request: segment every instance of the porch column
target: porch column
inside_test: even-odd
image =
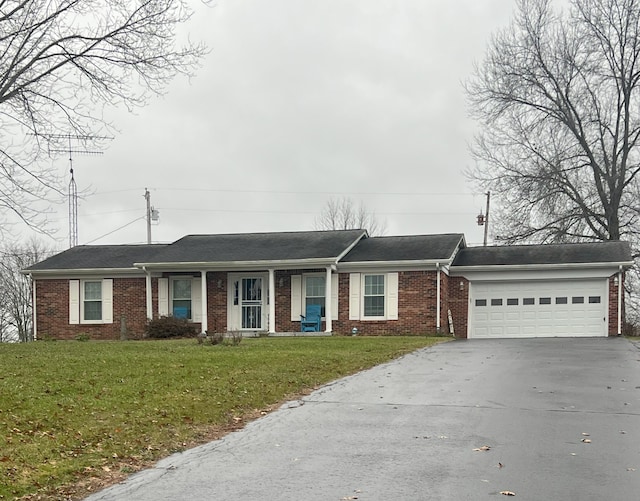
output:
[[[207,306],[208,302],[207,293],[207,271],[201,271],[201,313],[202,317],[201,324],[201,332],[205,333],[208,329],[208,315]]]
[[[152,285],[151,274],[145,269],[146,295],[146,315],[148,320],[153,320],[153,314],[152,291]]]
[[[437,273],[437,312],[436,327],[436,331],[438,334],[441,330],[441,269],[439,263],[436,263]]]
[[[275,269],[268,269],[268,295],[269,299],[268,312],[268,329],[269,333],[276,333],[276,308],[275,279]]]
[[[623,283],[623,276],[622,267],[621,265],[618,273],[617,290],[617,298],[618,302],[617,307],[617,334],[620,335],[622,334],[622,301],[624,292]]]
[[[331,266],[327,266],[326,270],[325,291],[325,333],[332,333],[332,282],[331,284],[332,277],[332,271]]]

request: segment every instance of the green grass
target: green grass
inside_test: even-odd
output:
[[[0,500],[38,493],[39,499],[73,498],[87,493],[88,489],[115,480],[171,453],[216,437],[273,408],[275,404],[335,379],[375,365],[444,339],[413,336],[409,337],[355,337],[247,339],[235,347],[197,344],[195,340],[110,342],[45,342],[0,345]]]

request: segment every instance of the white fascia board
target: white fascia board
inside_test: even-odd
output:
[[[377,261],[338,263],[338,271],[343,273],[384,269],[385,270],[420,271],[433,270],[435,271],[440,264],[441,269],[448,269],[451,260],[431,260]]]
[[[461,276],[471,281],[506,281],[529,280],[576,280],[598,278],[607,278],[619,271],[619,267],[612,266],[604,267],[575,267],[569,268],[565,267],[559,268],[560,267],[543,269],[539,267],[511,267],[510,269],[497,267],[482,270],[476,269],[468,271],[471,267],[465,267],[465,271],[452,267],[449,275],[456,277]]]
[[[31,276],[36,279],[42,279],[47,278],[51,279],[77,277],[98,276],[103,277],[107,276],[112,277],[119,277],[123,276],[130,277],[144,277],[145,275],[143,271],[137,268],[95,268],[91,269],[62,269],[40,270],[22,270],[21,273]]]
[[[296,269],[323,268],[336,265],[336,258],[308,258],[310,259],[288,260],[258,261],[235,261],[213,262],[178,262],[156,263],[134,263],[134,267],[145,268],[149,271],[191,271],[195,270],[216,271],[263,271],[269,269],[285,270]]]
[[[518,265],[493,265],[471,266],[459,266],[451,265],[451,274],[475,272],[488,272],[492,271],[496,272],[507,271],[534,271],[557,270],[595,269],[612,269],[619,270],[621,266],[624,270],[634,265],[633,260],[628,262],[570,263],[536,264]]]

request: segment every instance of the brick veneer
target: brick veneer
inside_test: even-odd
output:
[[[609,297],[608,314],[609,318],[608,327],[608,332],[609,336],[614,336],[618,335],[618,295],[621,290],[623,291],[624,279],[625,277],[623,273],[621,283],[616,286],[616,281],[617,273],[609,278],[608,282],[609,290]],[[622,321],[625,317],[624,304],[624,297],[623,295],[622,308]]]
[[[399,272],[398,301],[398,320],[362,321],[349,320],[349,273],[337,273],[339,293],[338,319],[331,322],[334,335],[350,335],[354,327],[358,329],[358,335],[387,335],[432,334],[436,332],[436,324],[437,308],[436,304],[437,290],[437,273],[433,271],[409,271]],[[280,332],[297,332],[300,328],[300,324],[291,320],[291,275],[315,272],[323,272],[324,270],[297,270],[276,272],[276,330]],[[444,298],[447,293],[447,282],[445,273],[441,273],[441,293]],[[447,313],[444,307],[441,312],[441,326],[444,331],[447,325]]]
[[[69,324],[69,279],[39,279],[35,281],[37,306],[36,310],[37,334],[38,338],[72,339],[81,334],[87,334],[93,339],[120,339],[121,319],[125,319],[128,338],[140,338],[144,336],[146,321],[145,277],[113,278],[113,324]],[[386,335],[431,334],[436,332],[437,271],[404,271],[399,273],[398,302],[398,320],[362,321],[349,321],[349,273],[339,273],[333,277],[338,280],[339,296],[338,319],[332,322],[334,335],[350,335],[354,327],[358,329],[358,335]],[[469,282],[466,278],[441,274],[441,332],[450,333],[448,314],[450,309],[456,337],[467,338]],[[207,272],[208,318],[208,332],[223,332],[227,330],[227,301],[228,293],[227,272]],[[278,271],[275,274],[276,328],[277,332],[297,332],[300,327],[299,322],[291,321],[291,276],[306,273],[324,272],[324,270],[311,270]],[[617,335],[617,309],[618,293],[623,287],[615,285],[615,275],[609,278],[609,336]],[[158,315],[158,279],[152,278],[152,300],[154,316]]]
[[[134,338],[143,336],[146,324],[146,305],[145,278],[113,278],[113,324],[69,324],[69,279],[39,279],[35,281],[36,295],[36,321],[38,338],[73,339],[78,335],[85,334],[92,339],[120,339],[122,318],[126,324],[127,336]]]
[[[469,282],[466,278],[457,276],[449,277],[448,302],[448,308],[451,310],[454,330],[454,335],[458,338],[467,338],[468,324],[467,326],[468,316],[469,286]]]

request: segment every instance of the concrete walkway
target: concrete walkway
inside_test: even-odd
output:
[[[519,500],[640,500],[640,349],[623,338],[588,338],[582,339],[469,340],[441,344],[335,382],[215,442],[163,459],[153,468],[134,475],[125,482],[88,497],[90,501],[152,500],[457,500],[502,499],[500,492],[513,491]],[[473,451],[487,445],[490,450]]]

